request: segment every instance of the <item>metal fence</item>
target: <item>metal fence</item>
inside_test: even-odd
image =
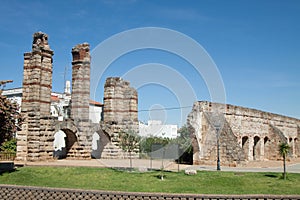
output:
[[[0,152],[0,161],[13,161],[15,159],[16,155],[16,153],[6,152]]]

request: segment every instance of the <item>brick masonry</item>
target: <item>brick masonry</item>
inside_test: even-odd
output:
[[[24,122],[22,126],[22,131],[17,132],[17,155],[16,159],[22,161],[30,161],[48,159],[52,157],[52,151],[53,141],[50,136],[54,130],[53,124],[53,120],[50,115],[51,92],[52,88],[52,59],[53,53],[48,43],[48,35],[42,32],[38,32],[33,35],[32,51],[24,54],[23,94],[21,111],[24,118]]]
[[[110,138],[110,142],[106,143],[102,153],[102,158],[123,158],[129,156],[123,152],[119,146],[119,135],[125,132],[132,131],[138,134],[138,95],[136,90],[130,86],[129,82],[119,77],[110,77],[106,79],[104,87],[104,100],[103,98],[104,105],[103,120],[101,123],[101,128],[106,136],[106,137]],[[134,157],[138,158],[138,154],[134,154],[133,158]]]
[[[126,153],[122,152],[119,146],[119,135],[129,130],[136,132],[138,131],[137,91],[130,86],[129,82],[117,77],[112,77],[107,79],[104,87],[104,111],[103,115],[104,119],[101,124],[92,124],[89,118],[90,80],[90,64],[91,60],[89,43],[79,44],[72,48],[72,78],[71,109],[71,117],[61,122],[51,116],[50,112],[51,102],[52,80],[52,59],[53,53],[48,43],[48,35],[42,32],[38,32],[33,34],[32,51],[24,54],[24,63],[23,92],[21,113],[24,117],[24,122],[22,126],[22,131],[17,132],[17,155],[16,160],[25,162],[29,161],[52,160],[54,150],[53,143],[55,134],[61,130],[66,134],[64,150],[55,153],[67,158],[78,159],[90,159],[92,151],[92,140],[93,134],[98,133],[101,142],[100,151],[102,158],[123,158]]]
[[[193,159],[195,164],[206,163],[215,163],[217,156],[217,133],[215,127],[218,123],[221,127],[219,132],[220,146],[220,151],[221,163],[234,166],[242,163],[248,161],[279,160],[281,157],[278,152],[278,145],[282,142],[287,142],[291,147],[289,158],[300,157],[300,145],[299,141],[300,135],[300,120],[293,118],[243,107],[201,101],[195,102],[192,111],[188,117],[188,125],[192,134],[194,153]]]
[[[300,200],[300,195],[218,195],[196,194],[179,194],[157,193],[148,193],[126,192],[108,191],[90,190],[68,189],[53,188],[37,187],[21,186],[5,185],[0,185],[0,199],[21,200],[25,200],[29,199],[34,200],[80,200],[88,199],[95,200],[228,200],[245,200],[243,199],[252,200]]]

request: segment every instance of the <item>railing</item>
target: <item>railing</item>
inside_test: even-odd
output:
[[[13,161],[15,159],[16,155],[16,153],[6,152],[0,152],[0,161]]]
[[[300,200],[300,195],[266,195],[262,194],[252,195],[233,195],[199,194],[178,194],[156,193],[127,192],[107,191],[91,190],[69,189],[54,188],[36,187],[25,186],[5,185],[0,184],[0,199],[30,199],[34,200],[51,199],[63,199],[84,200],[88,199],[101,200]]]

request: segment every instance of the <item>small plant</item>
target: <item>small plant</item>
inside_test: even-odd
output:
[[[286,157],[290,149],[290,147],[286,142],[282,142],[281,144],[280,142],[279,148],[279,152],[280,154],[283,158],[283,170],[284,168],[283,177],[285,181],[286,179]]]
[[[136,151],[137,148],[138,150],[140,138],[134,131],[127,131],[129,132],[124,132],[120,134],[120,145],[123,150],[124,151],[129,153],[130,165],[130,172],[132,169],[132,152]]]

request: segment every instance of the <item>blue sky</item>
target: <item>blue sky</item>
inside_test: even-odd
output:
[[[210,56],[216,65],[222,78],[226,94],[226,102],[232,104],[300,118],[300,82],[299,78],[300,66],[300,1],[294,0],[281,1],[275,0],[261,0],[197,1],[180,1],[174,0],[158,1],[128,0],[106,0],[24,1],[2,0],[0,10],[0,31],[1,67],[0,80],[7,79],[12,79],[15,83],[9,84],[5,88],[21,87],[22,83],[23,69],[23,53],[31,51],[32,36],[34,32],[41,31],[48,34],[50,47],[54,50],[53,75],[53,91],[63,92],[65,66],[68,67],[67,74],[67,79],[71,79],[71,48],[79,43],[88,42],[92,50],[102,42],[114,35],[131,29],[147,27],[159,27],[174,30],[186,35],[200,44]],[[187,61],[172,53],[155,49],[143,49],[125,54],[111,64],[100,80],[96,94],[96,100],[102,102],[104,81],[107,76],[122,76],[136,67],[151,63],[161,64],[175,71],[187,80],[194,91],[198,100],[212,100],[204,80]],[[159,109],[191,106],[194,99],[187,105],[180,104],[181,95],[175,94],[173,88],[178,87],[182,82],[176,83],[171,88],[165,87],[158,82],[152,83],[138,88],[139,96],[139,110]],[[179,117],[181,112],[188,113],[192,108],[188,107],[181,110],[162,110],[149,112],[145,111],[139,113],[139,120],[144,121],[151,119],[160,119],[166,122],[180,125],[185,123],[185,118]],[[160,73],[164,78],[169,75]]]

